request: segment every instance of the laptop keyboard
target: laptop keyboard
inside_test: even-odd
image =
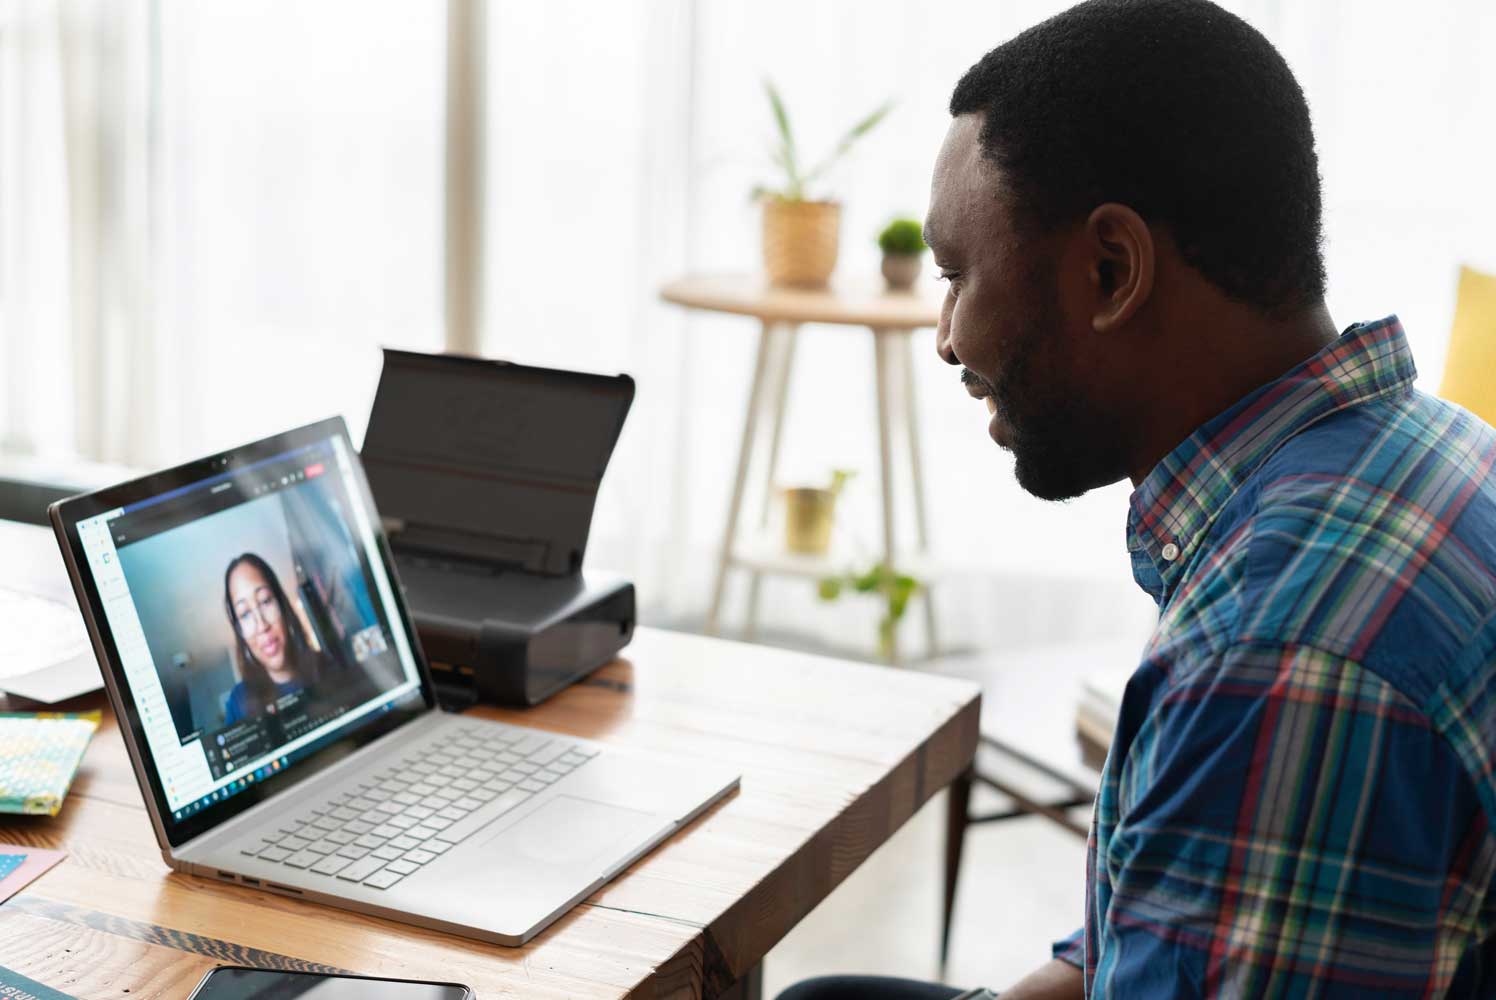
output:
[[[379,889],[390,888],[483,827],[594,758],[598,750],[547,734],[489,726],[456,727],[452,733],[315,807],[242,849],[241,853],[333,878]]]

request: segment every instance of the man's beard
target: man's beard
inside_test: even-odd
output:
[[[1023,332],[994,381],[988,383],[1009,433],[1018,484],[1027,492],[1043,500],[1058,501],[1076,498],[1107,480],[1102,470],[1113,464],[1101,432],[1103,425],[1090,400],[1063,383],[1052,365],[1043,363],[1060,334],[1061,319],[1056,290],[1051,278],[1047,295],[1040,295],[1040,305],[1021,318],[1020,328]]]

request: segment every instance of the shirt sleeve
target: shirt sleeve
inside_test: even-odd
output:
[[[1054,943],[1052,947],[1053,958],[1067,963],[1084,970],[1084,928],[1077,930],[1069,936]]]
[[[1483,910],[1496,857],[1486,813],[1454,751],[1423,714],[1373,672],[1351,661],[1307,648],[1232,648],[1218,660],[1175,672],[1145,718],[1134,725],[1118,774],[1114,802],[1098,807],[1098,826],[1114,826],[1096,866],[1108,889],[1098,929],[1094,996],[1242,996],[1393,997],[1443,995],[1471,974],[1487,924]]]

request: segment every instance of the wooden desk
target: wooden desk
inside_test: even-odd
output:
[[[926,558],[929,542],[910,340],[915,329],[936,327],[940,318],[941,299],[912,292],[888,292],[879,285],[838,285],[825,289],[782,288],[769,285],[761,275],[689,276],[666,284],[659,292],[663,300],[689,308],[751,317],[760,320],[759,342],[713,594],[707,615],[706,632],[718,631],[728,572],[735,567],[749,572],[745,635],[753,636],[762,575],[773,574],[822,578],[843,573],[847,567],[835,557],[789,555],[778,542],[761,537],[739,542],[740,520],[762,416],[769,419],[768,453],[758,520],[759,534],[766,530],[800,325],[825,324],[865,327],[872,333],[879,444],[882,518],[882,562],[913,573],[928,584],[934,570]],[[917,546],[900,550],[895,533],[895,428],[903,431],[914,507]],[[927,585],[920,592],[925,614],[927,656],[934,657],[937,645],[933,606]],[[898,662],[896,645],[889,650],[889,660]]]
[[[79,998],[180,998],[216,962],[465,982],[482,997],[702,997],[755,994],[760,961],[785,934],[937,791],[965,769],[977,747],[979,688],[964,682],[641,628],[623,658],[537,708],[523,712],[484,708],[477,714],[617,745],[660,750],[731,765],[743,773],[741,790],[624,873],[523,948],[507,949],[172,872],[162,862],[113,719],[98,733],[59,818],[0,818],[0,842],[64,848],[70,856],[0,909],[0,964]]]

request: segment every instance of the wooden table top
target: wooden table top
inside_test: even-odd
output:
[[[68,851],[66,859],[0,908],[0,964],[78,998],[181,998],[213,964],[240,964],[465,982],[481,997],[696,997],[717,995],[754,967],[787,932],[971,759],[977,742],[979,689],[969,682],[640,628],[625,657],[528,712],[481,707],[476,714],[561,733],[724,763],[742,771],[741,789],[562,918],[522,949],[504,948],[173,872],[162,861],[117,729],[107,715],[59,816],[0,818],[0,841]],[[931,857],[932,886],[940,860]]]
[[[932,286],[928,292],[890,292],[880,283],[838,283],[826,289],[804,289],[772,286],[762,275],[692,275],[665,284],[659,292],[663,300],[686,307],[755,317],[766,322],[817,323],[864,326],[875,329],[904,330],[937,326],[943,301]],[[934,286],[927,278],[924,284]]]

